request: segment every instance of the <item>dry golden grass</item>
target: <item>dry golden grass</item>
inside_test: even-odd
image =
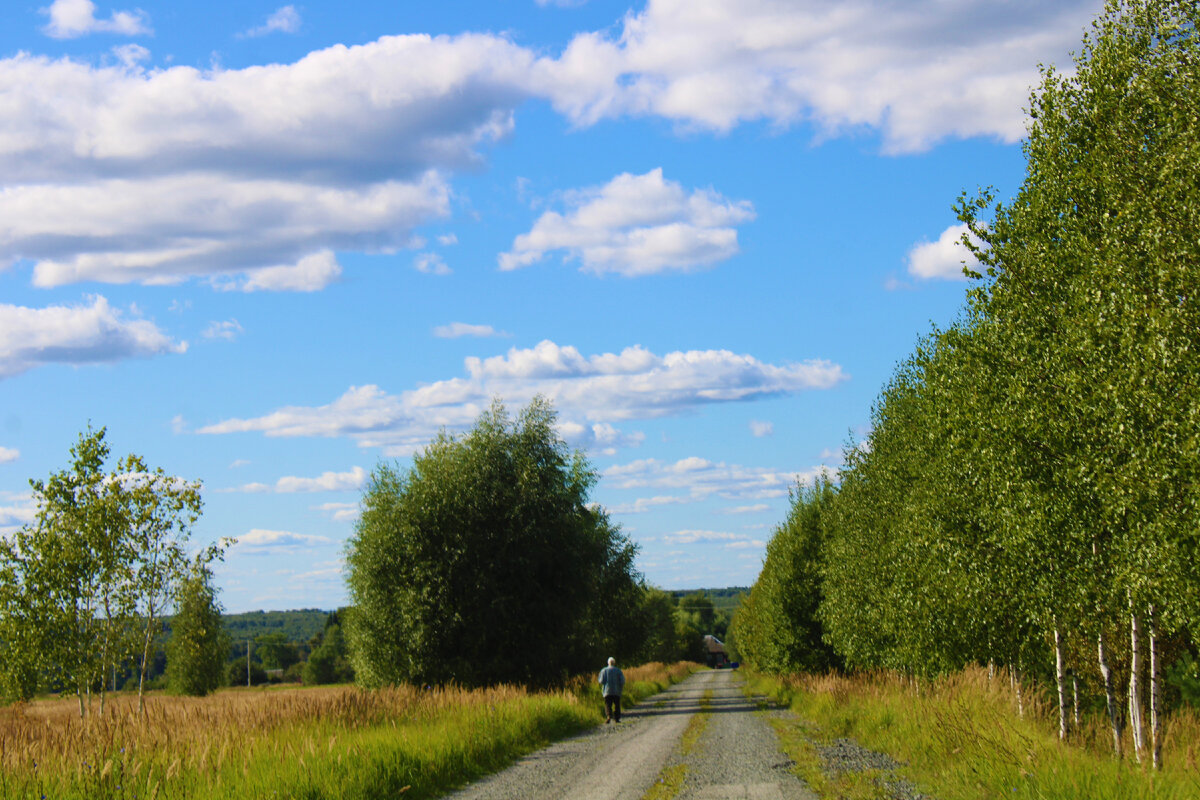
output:
[[[225,689],[202,699],[158,694],[147,695],[145,714],[138,714],[136,696],[110,696],[104,717],[94,713],[80,720],[74,698],[46,699],[0,709],[0,797],[41,789],[43,794],[85,797],[169,797],[226,797],[232,783],[244,781],[262,785],[319,767],[323,771],[391,756],[381,755],[378,736],[384,732],[419,749],[431,747],[419,732],[456,725],[437,735],[444,739],[478,745],[478,752],[489,752],[485,737],[542,736],[518,721],[523,713],[560,721],[547,725],[585,725],[600,713],[592,708],[595,676],[585,674],[561,690],[535,693],[512,685],[470,690],[450,686],[430,689],[402,686],[370,691],[347,687]],[[634,700],[689,674],[696,666],[651,664],[625,670]],[[454,765],[441,768],[441,780],[453,780]],[[513,738],[509,745],[516,752],[527,746]],[[138,787],[136,795],[125,794],[130,787]]]
[[[104,717],[93,714],[80,720],[75,699],[47,699],[0,709],[0,770],[12,773],[36,769],[45,774],[61,774],[103,768],[108,762],[121,761],[136,777],[152,763],[166,765],[167,772],[221,770],[229,761],[240,762],[262,751],[262,744],[280,730],[300,724],[332,733],[322,742],[309,735],[300,745],[288,741],[285,755],[301,755],[322,747],[332,750],[339,732],[430,717],[445,709],[497,704],[527,694],[522,688],[508,686],[471,690],[449,687],[424,690],[407,685],[370,692],[351,687],[268,689],[228,689],[203,698],[148,695],[144,715],[137,712],[135,696],[111,697]]]

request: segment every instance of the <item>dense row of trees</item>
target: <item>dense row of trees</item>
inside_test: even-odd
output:
[[[1142,719],[1149,716],[1151,759],[1160,762],[1163,663],[1193,645],[1200,622],[1200,308],[1196,268],[1200,263],[1200,12],[1194,2],[1112,0],[1077,56],[1074,75],[1047,70],[1031,101],[1027,179],[1012,202],[993,206],[989,194],[959,203],[980,268],[960,322],[925,337],[883,391],[872,412],[872,432],[849,455],[837,489],[823,483],[796,496],[791,516],[772,541],[766,566],[735,629],[742,649],[770,668],[818,668],[836,663],[934,674],[979,661],[1046,676],[1058,693],[1061,736],[1068,735],[1073,679],[1094,675],[1119,756],[1127,723],[1139,760],[1146,746]],[[802,592],[806,599],[790,607],[780,583]]]
[[[555,413],[548,402],[538,397],[513,420],[498,400],[462,438],[443,433],[417,457],[407,472],[385,463],[373,472],[363,500],[361,517],[347,552],[348,579],[354,612],[346,622],[351,658],[359,681],[369,687],[407,681],[475,685],[504,682],[543,686],[592,669],[610,654],[629,661],[647,658],[671,660],[692,643],[692,621],[668,593],[646,588],[634,567],[635,546],[587,496],[597,477],[580,451],[571,452],[555,431]]]

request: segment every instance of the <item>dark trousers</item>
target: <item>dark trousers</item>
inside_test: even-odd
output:
[[[621,695],[606,695],[604,699],[606,718],[613,719],[618,722],[620,721],[621,711]]]

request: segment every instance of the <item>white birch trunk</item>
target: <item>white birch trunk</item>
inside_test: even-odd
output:
[[[1103,631],[1098,636],[1098,659],[1105,690],[1107,711],[1109,716],[1114,745],[1115,756],[1119,759],[1123,756],[1122,742],[1124,725],[1116,699],[1114,689],[1113,672],[1107,661]]]
[[[1155,770],[1162,770],[1162,743],[1163,733],[1161,721],[1162,704],[1161,691],[1160,658],[1154,606],[1150,605],[1147,610],[1147,618],[1150,658],[1150,713],[1152,764]]]
[[[1130,631],[1131,653],[1129,693],[1128,703],[1129,707],[1129,720],[1136,760],[1140,763],[1142,759],[1142,752],[1144,748],[1144,742],[1140,672],[1142,667],[1140,648],[1140,622],[1137,615],[1131,608],[1130,615]]]
[[[1068,733],[1068,726],[1066,704],[1066,691],[1064,665],[1062,646],[1062,637],[1057,618],[1054,619],[1055,664],[1056,684],[1058,700],[1059,722],[1059,735],[1060,741],[1065,741]]]
[[[1079,718],[1079,699],[1078,678],[1073,673],[1072,677],[1073,699],[1073,713],[1074,729],[1078,730],[1080,725]]]

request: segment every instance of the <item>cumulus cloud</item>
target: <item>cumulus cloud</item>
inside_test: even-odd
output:
[[[336,521],[352,521],[358,518],[359,511],[359,507],[357,503],[343,503],[331,502],[318,505],[313,507],[314,509],[330,515]]]
[[[0,536],[8,536],[14,533],[17,529],[34,521],[37,509],[32,496],[28,494],[5,493],[0,493]]]
[[[111,307],[103,296],[91,297],[90,305],[37,308],[0,304],[0,379],[16,375],[38,366],[53,363],[79,365],[116,361],[127,358],[186,352],[187,342],[174,342],[151,321],[126,316],[120,309]]]
[[[232,286],[246,290],[312,290],[328,284],[341,270],[329,251],[392,252],[408,245],[416,227],[449,214],[448,172],[480,162],[480,147],[509,133],[515,106],[527,97],[534,54],[500,37],[470,34],[456,37],[396,36],[353,47],[339,45],[313,52],[293,63],[205,71],[183,66],[147,71],[133,63],[101,66],[22,53],[0,60],[0,92],[5,98],[7,123],[0,146],[0,263],[31,259],[37,286],[52,286],[75,281],[166,283],[193,277],[246,276]]]
[[[693,502],[693,498],[676,496],[656,496],[645,498],[638,498],[632,502],[605,506],[608,512],[614,514],[624,514],[645,513],[654,508],[670,505],[675,505]]]
[[[285,476],[278,479],[274,485],[259,483],[245,484],[235,489],[223,490],[228,492],[261,493],[271,492],[278,493],[302,493],[336,491],[351,491],[360,489],[366,481],[367,473],[362,467],[355,466],[349,472],[340,472],[326,471],[316,478],[308,477]]]
[[[1088,22],[1102,7],[1100,0],[1066,0],[1056,3],[1022,0],[997,4],[983,0],[930,5],[858,0],[830,3],[819,0],[713,0],[700,6],[681,0],[650,0],[642,11],[626,15],[619,33],[580,33],[555,62],[539,65],[543,88],[560,110],[581,126],[619,115],[655,115],[684,125],[725,132],[747,120],[765,120],[780,126],[808,120],[828,135],[865,127],[881,130],[886,151],[920,151],[947,137],[991,136],[1010,143],[1024,135],[1024,108],[1030,86],[1038,83],[1038,63],[1064,63]]]
[[[770,505],[763,503],[758,504],[746,505],[724,508],[716,513],[733,515],[759,513],[770,510]]]
[[[16,461],[20,457],[20,453],[17,449],[0,446],[0,463],[4,463]]]
[[[224,321],[212,321],[202,334],[205,338],[214,339],[221,339],[232,341],[245,330],[236,319],[232,319]]]
[[[387,454],[405,455],[427,443],[441,427],[465,430],[496,396],[513,405],[523,405],[539,393],[556,403],[568,434],[587,435],[586,427],[596,442],[620,444],[628,434],[597,424],[669,416],[710,404],[745,401],[835,386],[847,377],[838,365],[822,360],[776,365],[723,350],[672,352],[660,356],[637,345],[616,353],[585,356],[572,346],[563,347],[547,340],[530,349],[511,348],[505,356],[465,359],[466,376],[439,381],[394,395],[375,385],[355,386],[327,405],[313,407],[289,406],[260,417],[227,420],[199,429],[208,434],[258,431],[270,436],[347,436],[365,447],[384,447]]]
[[[667,534],[662,538],[666,542],[672,544],[684,544],[726,542],[744,542],[749,541],[748,537],[740,534],[725,532],[702,530],[683,530]]]
[[[271,13],[262,25],[248,30],[241,34],[242,37],[257,37],[277,32],[288,33],[295,33],[299,31],[301,24],[301,16],[293,5],[286,5]]]
[[[130,36],[152,33],[145,15],[143,11],[114,11],[108,19],[97,19],[96,14],[96,4],[90,0],[54,0],[48,8],[41,10],[51,18],[43,30],[51,38],[64,39],[76,38],[93,33],[113,33]]]
[[[607,488],[624,489],[643,489],[650,488],[688,490],[694,499],[704,499],[715,496],[727,499],[768,499],[785,497],[797,481],[808,482],[826,470],[822,467],[815,467],[803,472],[743,466],[711,461],[698,457],[691,457],[668,463],[657,459],[640,459],[626,464],[609,467],[602,472],[602,482]]]
[[[318,546],[331,543],[329,538],[313,535],[301,534],[285,531],[258,529],[253,529],[237,538],[236,549],[252,554],[264,554],[277,551],[285,551]]]
[[[443,275],[450,275],[452,271],[439,254],[430,252],[425,252],[417,255],[414,261],[414,267],[420,272],[428,274]]]
[[[963,265],[977,265],[975,258],[962,242],[962,237],[969,233],[966,223],[949,227],[933,242],[923,241],[913,246],[908,255],[908,273],[921,279],[965,280]]]
[[[502,331],[498,331],[491,325],[470,324],[461,322],[453,322],[447,325],[438,326],[433,329],[434,337],[443,338],[479,337],[477,338],[502,337],[511,335]]]
[[[774,431],[774,426],[772,422],[766,421],[751,420],[749,426],[753,436],[761,438],[773,435]]]
[[[689,271],[725,260],[739,252],[735,225],[754,219],[754,209],[748,201],[730,201],[711,189],[686,192],[679,183],[664,179],[661,167],[641,175],[620,174],[606,185],[566,193],[567,212],[546,211],[528,233],[517,236],[511,250],[498,256],[501,270],[512,270],[539,262],[549,253],[562,250],[565,260],[579,260],[582,270],[599,274],[614,272],[629,277],[669,271]]]

